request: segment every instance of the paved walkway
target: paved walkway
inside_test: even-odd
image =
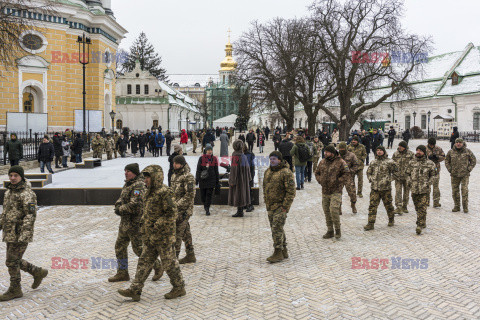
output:
[[[479,190],[480,168],[476,167],[470,183],[470,214],[452,213],[451,189],[446,170],[442,171],[442,208],[428,210],[427,228],[420,237],[415,234],[415,214],[410,201],[410,213],[396,219],[396,226],[388,229],[385,209],[380,208],[375,231],[363,232],[367,219],[368,196],[359,200],[359,214],[352,215],[348,206],[344,206],[342,221],[342,237],[339,241],[321,239],[326,230],[321,204],[320,188],[316,181],[306,185],[306,189],[298,192],[285,226],[291,258],[279,264],[270,265],[264,260],[272,253],[272,243],[265,208],[261,205],[243,219],[230,218],[235,210],[228,207],[214,207],[210,217],[204,216],[202,207],[196,207],[191,222],[198,263],[181,266],[187,287],[187,296],[173,301],[164,300],[163,295],[171,289],[166,275],[158,282],[147,281],[141,301],[137,303],[130,302],[117,294],[117,289],[127,287],[129,283],[111,284],[106,279],[116,271],[108,269],[93,269],[92,258],[113,259],[115,242],[119,219],[113,212],[113,207],[44,207],[39,210],[33,242],[28,249],[24,258],[49,270],[49,276],[38,290],[31,290],[32,277],[22,273],[23,298],[1,304],[0,318],[58,319],[323,319],[480,319],[480,280],[479,217],[480,195]],[[86,269],[52,269],[53,257],[68,259],[87,259]],[[388,259],[376,269],[353,269],[351,259],[356,257],[369,259]],[[0,291],[7,290],[9,276],[5,265],[5,243],[0,245]],[[130,248],[130,276],[134,275],[137,260]],[[272,150],[271,141],[267,141],[266,154]],[[472,145],[478,155],[480,144]],[[425,259],[415,268],[416,259]],[[106,261],[99,266],[106,268],[110,265]],[[365,262],[354,262],[361,267]],[[417,140],[410,143],[416,147]]]

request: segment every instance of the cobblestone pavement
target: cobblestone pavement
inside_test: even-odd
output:
[[[270,265],[265,260],[273,251],[271,236],[265,208],[261,205],[242,219],[230,218],[235,209],[226,207],[213,207],[211,216],[205,217],[202,207],[196,207],[191,222],[197,260],[196,264],[182,265],[182,270],[187,287],[187,296],[172,301],[163,299],[163,294],[170,290],[170,284],[166,275],[158,282],[147,281],[141,301],[135,304],[118,295],[117,289],[127,287],[128,283],[109,284],[106,279],[115,273],[112,269],[92,269],[92,258],[114,259],[114,247],[119,219],[113,212],[113,207],[47,207],[39,209],[34,240],[24,257],[35,264],[49,269],[49,275],[37,290],[31,290],[32,277],[22,273],[23,298],[1,303],[0,318],[59,319],[104,319],[368,319],[480,319],[480,281],[479,216],[478,209],[480,204],[479,189],[480,168],[476,167],[470,183],[470,214],[452,213],[451,190],[447,171],[442,169],[442,208],[436,209],[428,208],[427,227],[421,237],[415,234],[415,214],[410,200],[409,213],[397,218],[394,228],[387,227],[387,218],[384,208],[380,207],[375,231],[363,232],[363,226],[367,221],[368,195],[359,201],[359,213],[353,216],[347,203],[349,197],[344,193],[344,212],[342,216],[342,238],[338,240],[324,240],[325,220],[321,207],[320,188],[316,182],[307,183],[304,191],[299,191],[287,220],[286,230],[291,258],[281,263]],[[52,257],[88,259],[87,269],[52,269]],[[352,269],[352,257],[370,259],[389,259],[384,269]],[[0,291],[8,288],[8,272],[3,263],[0,269]],[[405,259],[428,259],[427,265],[421,260],[420,268],[404,269],[413,262]],[[131,278],[133,277],[137,259],[129,248]],[[399,269],[392,262],[392,257],[404,259]],[[5,261],[5,244],[1,243],[0,260]],[[472,148],[478,155],[480,144],[471,144]],[[268,140],[265,155],[273,148]],[[413,141],[409,145],[414,146],[420,143]]]

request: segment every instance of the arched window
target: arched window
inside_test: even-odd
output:
[[[123,127],[123,121],[119,119],[116,121],[116,129],[117,129],[121,130]]]
[[[405,117],[405,129],[410,129],[411,127],[411,117],[412,116],[408,115],[406,116]]]
[[[128,95],[132,94],[132,85],[128,84],[127,87],[127,93]]]
[[[27,92],[26,91],[23,95],[23,112],[26,113],[33,113],[34,111],[34,97],[31,93]]]
[[[153,120],[153,126],[154,128],[158,128],[159,121],[157,120]]]
[[[141,94],[141,86],[140,85],[136,85],[136,93],[137,95]]]
[[[147,95],[149,94],[149,85],[144,85],[144,94]]]
[[[473,130],[480,130],[480,112],[475,112],[473,116]]]

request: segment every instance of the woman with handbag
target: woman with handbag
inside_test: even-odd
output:
[[[205,148],[204,154],[199,158],[196,171],[196,184],[199,185],[201,197],[202,203],[203,201],[205,211],[207,216],[211,215],[209,210],[212,200],[212,196],[214,191],[220,191],[219,178],[219,172],[218,168],[219,164],[217,157],[213,156],[213,148],[208,144]]]

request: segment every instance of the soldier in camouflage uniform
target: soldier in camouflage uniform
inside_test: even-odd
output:
[[[268,217],[272,233],[274,252],[267,260],[271,263],[278,262],[288,258],[287,242],[284,230],[284,227],[288,212],[296,195],[295,182],[294,177],[287,162],[283,160],[282,153],[275,151],[269,155],[270,161],[270,165],[265,172],[263,182],[264,200],[268,214]]]
[[[176,242],[175,246],[176,252],[176,256],[178,259],[180,253],[182,241],[185,243],[186,256],[178,262],[181,264],[190,263],[196,263],[196,260],[190,228],[189,220],[193,213],[193,209],[195,196],[195,186],[196,182],[194,176],[190,173],[190,169],[183,156],[181,155],[176,155],[173,160],[173,165],[174,171],[171,177],[171,188],[174,195],[174,200],[177,206],[178,214],[176,222]]]
[[[426,217],[428,204],[428,200],[431,187],[430,187],[437,173],[436,165],[430,160],[428,160],[426,155],[427,151],[425,146],[421,145],[416,148],[415,160],[411,162],[406,170],[406,174],[408,175],[408,183],[412,194],[412,198],[417,214],[416,231],[417,235],[421,234],[423,228],[426,228]]]
[[[192,137],[193,151],[191,152],[196,153],[197,144],[198,144],[197,132],[193,131],[192,132]]]
[[[142,252],[142,237],[140,229],[141,225],[141,220],[143,213],[143,202],[145,191],[145,185],[143,179],[140,175],[139,167],[137,163],[133,163],[125,166],[125,182],[120,197],[115,204],[115,213],[121,217],[118,235],[115,245],[115,249],[116,257],[120,263],[116,275],[107,279],[110,282],[130,281],[128,270],[128,246],[131,241],[133,252],[139,257]],[[155,273],[152,279],[154,281],[159,280],[163,274],[163,272],[160,261],[158,259],[154,265]]]
[[[355,175],[357,178],[357,194],[359,198],[363,198],[363,177],[364,163],[367,156],[366,149],[364,145],[360,143],[360,140],[358,136],[354,136],[350,145],[347,150],[350,152],[354,153],[357,159],[357,171],[353,175],[353,182],[355,179]]]
[[[313,143],[314,148],[313,163],[313,171],[311,172],[316,172],[316,169],[318,164],[321,157],[321,153],[324,147],[323,143],[319,140],[318,136],[315,136]]]
[[[347,165],[345,161],[341,159],[332,143],[324,149],[325,158],[320,162],[315,173],[316,180],[322,187],[322,206],[326,218],[327,232],[322,238],[327,239],[334,237],[338,239],[341,237],[340,220],[339,216],[342,200],[342,193],[343,187],[350,173]]]
[[[368,219],[368,224],[364,227],[364,231],[373,230],[376,219],[377,210],[381,200],[383,201],[389,220],[388,226],[394,226],[394,208],[392,202],[391,183],[395,174],[397,173],[398,169],[396,163],[392,160],[388,158],[388,154],[383,146],[378,146],[375,151],[376,155],[376,159],[372,162],[371,162],[367,171],[367,177],[371,185],[370,201]]]
[[[203,145],[203,140],[206,133],[205,134],[205,130],[203,130],[200,135],[200,139],[199,140],[202,146],[201,149],[201,153],[203,154],[204,152],[204,148],[207,147]]]
[[[113,154],[115,147],[115,142],[113,138],[112,138],[110,134],[108,134],[105,143],[105,149],[107,156],[107,160],[111,160],[113,158]]]
[[[19,166],[12,166],[9,171],[9,176],[10,182],[6,187],[3,206],[3,212],[0,216],[0,230],[3,230],[3,242],[6,242],[6,264],[10,277],[10,287],[4,294],[0,295],[0,301],[6,301],[21,297],[23,296],[21,285],[21,275],[20,270],[30,274],[35,278],[31,288],[36,289],[47,275],[48,270],[35,266],[22,258],[27,248],[29,242],[33,241],[34,225],[36,217],[37,205],[36,195],[32,190],[29,184],[25,181],[23,168]]]
[[[392,158],[392,160],[396,162],[398,171],[395,175],[395,203],[396,207],[395,213],[401,215],[404,213],[409,213],[407,208],[409,200],[409,190],[407,181],[409,176],[405,173],[407,169],[415,159],[415,156],[413,152],[409,150],[408,144],[404,141],[401,141],[397,149]]]
[[[347,164],[349,168],[349,173],[346,177],[345,182],[345,187],[350,198],[352,211],[353,214],[357,214],[356,203],[357,200],[354,180],[354,176],[358,169],[358,161],[354,153],[347,151],[347,144],[344,142],[340,142],[338,145],[338,151],[341,157]],[[341,207],[340,208],[340,215],[342,214]]]
[[[115,158],[117,158],[118,149],[117,142],[119,138],[118,134],[115,130],[113,138],[114,142],[114,146],[115,146],[113,151],[114,153]]]
[[[166,299],[171,299],[186,295],[184,281],[175,252],[176,234],[175,236],[176,226],[177,209],[172,191],[169,187],[163,184],[164,176],[162,168],[157,165],[149,165],[142,172],[145,178],[147,189],[144,201],[144,213],[142,219],[143,250],[138,262],[135,278],[129,289],[123,290],[117,290],[121,295],[127,297],[131,297],[133,301],[139,301],[144,284],[154,264],[159,255],[163,266],[174,288],[168,293],[164,295]]]
[[[98,134],[95,136],[97,137],[92,140],[93,158],[100,158],[101,160],[103,151],[105,148],[105,143],[103,139],[104,138],[101,138],[100,134]]]
[[[441,195],[439,187],[440,173],[441,166],[440,163],[445,160],[445,154],[441,147],[436,146],[436,139],[432,137],[428,139],[428,144],[426,149],[427,151],[427,155],[428,159],[434,162],[436,166],[437,170],[437,174],[433,179],[432,185],[433,189],[433,208],[441,207],[440,200]],[[430,194],[428,200],[428,206],[430,203]]]
[[[447,154],[445,161],[445,165],[451,176],[452,193],[454,204],[453,212],[460,212],[460,184],[461,186],[462,202],[464,213],[468,213],[468,186],[470,173],[476,165],[476,158],[470,149],[466,148],[466,144],[463,139],[457,137],[454,147]]]

